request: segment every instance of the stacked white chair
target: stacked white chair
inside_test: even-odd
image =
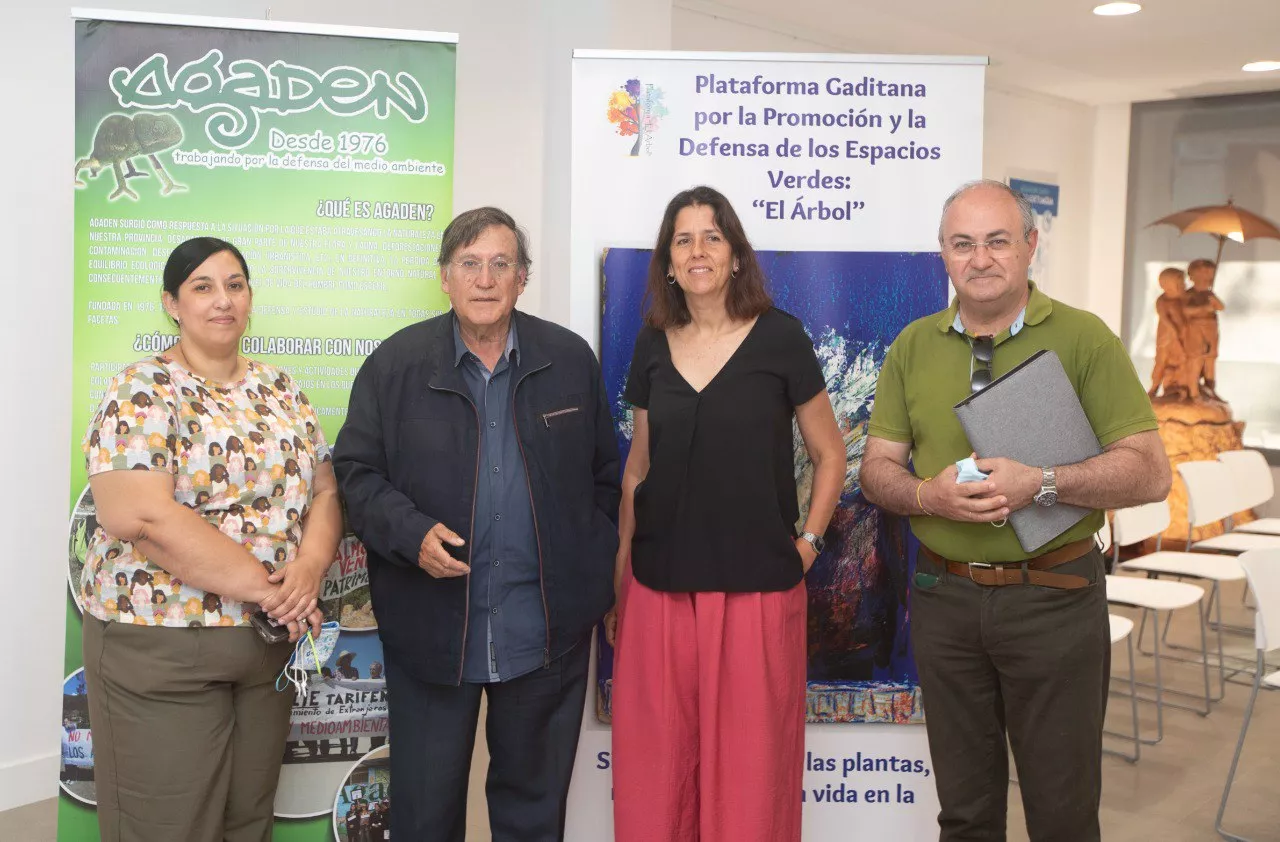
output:
[[[1275,490],[1271,469],[1264,455],[1256,450],[1221,451],[1217,459],[1229,468],[1234,480],[1233,487],[1238,490],[1239,500],[1236,510],[1238,512],[1264,505],[1272,500]],[[1280,518],[1269,517],[1234,526],[1235,531],[1273,535],[1280,535]]]
[[[1280,670],[1266,675],[1266,654],[1280,647],[1280,549],[1251,550],[1239,558],[1257,602],[1256,625],[1256,671],[1251,693],[1245,711],[1238,742],[1226,782],[1215,825],[1217,831],[1223,838],[1237,842],[1249,842],[1245,838],[1226,831],[1223,826],[1224,816],[1260,688],[1280,689]]]
[[[1235,486],[1232,468],[1217,460],[1181,462],[1177,467],[1187,489],[1188,535],[1186,550],[1190,551],[1237,554],[1254,549],[1280,548],[1280,536],[1229,531],[1213,538],[1192,542],[1191,533],[1196,528],[1224,521],[1229,530],[1231,516],[1241,510],[1239,490]]]
[[[1204,606],[1206,615],[1210,610],[1217,610],[1216,634],[1219,692],[1211,701],[1219,701],[1225,693],[1226,676],[1224,667],[1221,613],[1221,583],[1238,582],[1246,577],[1234,555],[1169,551],[1161,550],[1161,535],[1169,527],[1171,519],[1167,500],[1115,511],[1111,517],[1115,548],[1114,558],[1120,570],[1145,573],[1151,580],[1163,576],[1189,577],[1211,582],[1209,601]],[[1119,546],[1135,544],[1151,538],[1157,538],[1157,551],[1119,564]],[[1141,650],[1142,632],[1140,628],[1138,643]],[[1157,625],[1154,633],[1162,634]]]
[[[1160,612],[1169,612],[1198,605],[1204,597],[1204,588],[1187,583],[1125,576],[1107,575],[1106,580],[1108,602],[1143,609],[1144,617],[1148,611],[1153,615],[1155,629],[1160,629]],[[1203,613],[1197,608],[1196,613],[1199,620],[1203,660],[1204,702],[1203,708],[1193,708],[1164,700],[1166,695],[1194,695],[1182,691],[1165,689],[1161,667],[1162,660],[1160,634],[1153,635],[1154,645],[1155,685],[1134,681],[1135,686],[1154,687],[1155,698],[1140,697],[1139,701],[1154,702],[1157,712],[1157,734],[1155,739],[1140,738],[1143,744],[1153,745],[1163,740],[1163,710],[1166,706],[1183,708],[1205,715],[1209,713],[1212,699],[1210,684],[1206,621]]]

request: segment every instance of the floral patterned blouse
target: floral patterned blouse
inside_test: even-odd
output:
[[[270,570],[292,562],[302,538],[301,522],[308,512],[315,467],[331,457],[314,409],[284,371],[250,360],[244,378],[235,384],[214,384],[173,362],[156,357],[137,362],[115,375],[82,443],[89,476],[113,470],[151,470],[172,475],[176,501],[191,508],[221,532],[249,549]],[[247,625],[255,607],[189,586],[147,559],[132,543],[107,534],[100,525],[89,540],[80,588],[86,610],[101,620],[170,627]]]

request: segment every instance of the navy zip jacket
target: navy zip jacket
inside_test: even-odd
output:
[[[470,543],[479,463],[479,418],[455,359],[451,312],[397,331],[368,357],[354,381],[347,418],[332,453],[349,526],[366,546],[374,612],[386,655],[422,682],[460,684],[467,623],[485,620],[468,616],[468,576],[438,580],[417,566],[418,551],[427,532],[440,521]],[[620,484],[619,455],[600,368],[591,347],[574,332],[515,310],[513,314],[521,348],[515,373],[514,414],[532,501],[546,617],[545,664],[577,645],[612,605]]]

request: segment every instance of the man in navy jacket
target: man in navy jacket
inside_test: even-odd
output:
[[[366,360],[353,384],[348,417],[335,446],[334,462],[351,527],[367,547],[373,605],[385,654],[396,792],[390,816],[395,838],[462,842],[465,834],[467,784],[482,691],[488,695],[487,741],[491,759],[486,788],[494,842],[560,840],[586,689],[591,629],[612,605],[619,497],[619,457],[599,364],[587,343],[566,329],[514,310],[528,278],[527,238],[508,214],[494,207],[461,213],[444,231],[440,253],[441,281],[453,310],[395,333]]]

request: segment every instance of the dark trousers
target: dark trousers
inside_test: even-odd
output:
[[[293,649],[289,643],[267,644],[250,628],[159,628],[104,621],[84,615],[83,647],[92,733],[95,745],[95,770],[99,828],[102,842],[268,842],[272,837],[274,801],[294,694],[278,692],[274,683]]]
[[[1013,752],[1031,842],[1090,842],[1100,839],[1101,745],[1110,667],[1110,648],[1103,557],[1097,550],[1053,570],[1087,577],[1093,584],[1083,589],[1065,590],[1027,585],[988,587],[947,572],[920,553],[912,589],[911,630],[924,705],[929,745],[941,807],[939,818],[941,842],[1005,841],[1008,782],[1007,740]]]
[[[391,838],[424,842],[464,842],[468,782],[482,692],[487,695],[486,735],[490,759],[486,791],[493,842],[559,842],[564,834],[567,797],[578,741],[587,684],[590,645],[586,639],[548,666],[503,683],[444,685],[423,682],[402,670],[392,656],[386,658],[391,740],[391,775],[395,789],[390,818]]]

